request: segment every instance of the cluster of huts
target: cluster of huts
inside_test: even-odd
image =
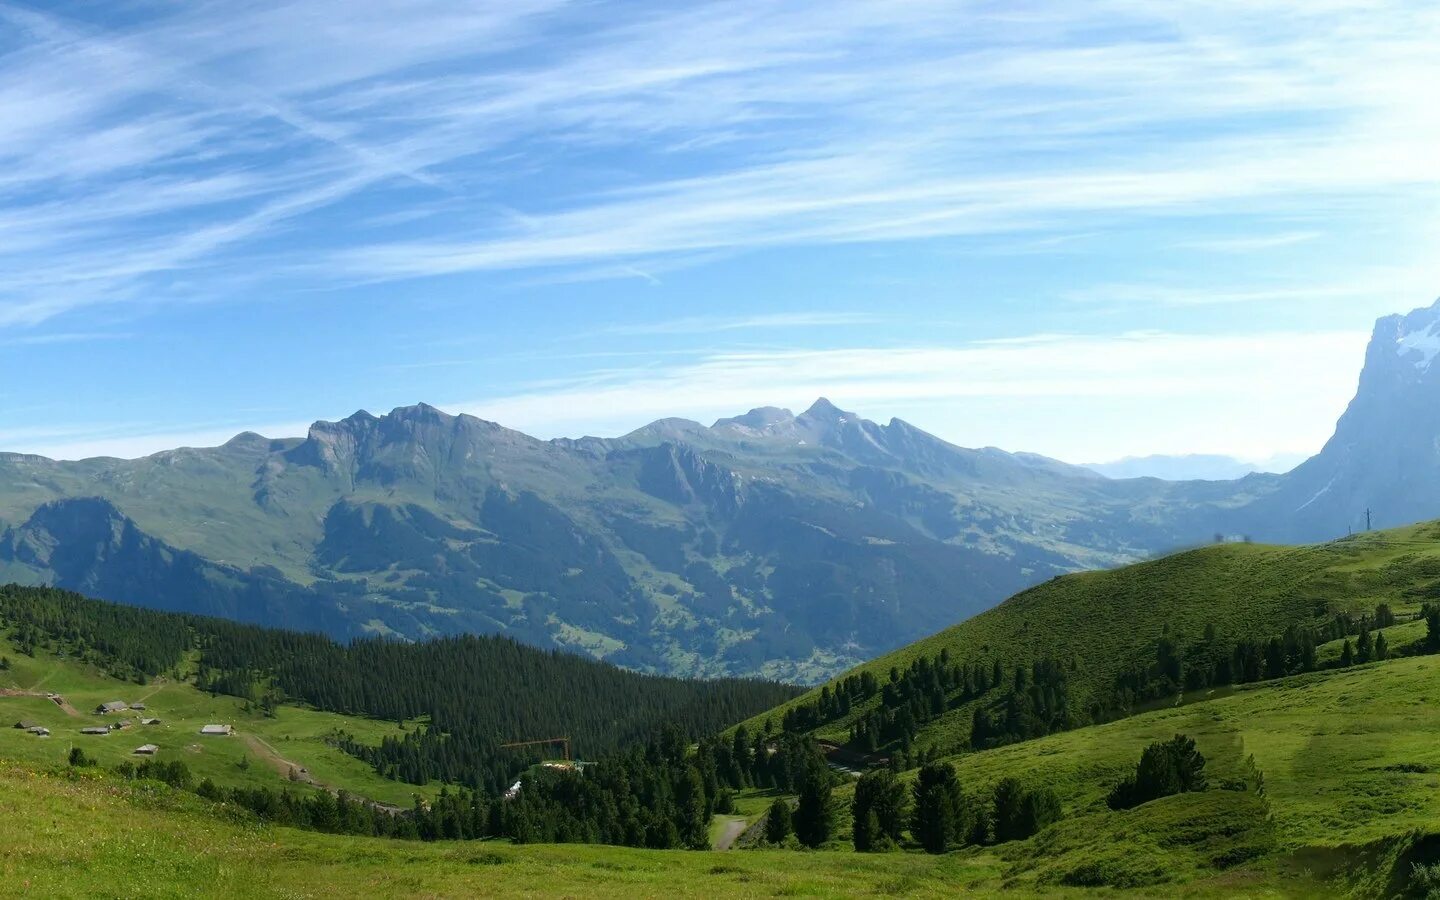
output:
[[[131,703],[115,700],[98,705],[94,712],[99,715],[107,715],[128,712],[146,712],[148,707],[142,702]],[[81,734],[92,735],[104,735],[116,731],[121,731],[136,725],[136,719],[126,718],[107,725],[90,726],[81,729]],[[138,717],[140,726],[154,726],[162,724],[162,719],[152,716]],[[158,748],[151,744],[147,744],[133,751],[141,755],[152,755]]]
[[[127,703],[123,701],[115,700],[98,705],[94,712],[98,715],[109,715],[127,712],[148,712],[144,702]],[[80,729],[80,734],[100,736],[124,730],[138,724],[134,718],[125,718],[108,724],[88,726]],[[29,720],[21,720],[15,723],[14,727],[40,737],[49,737],[51,730],[40,723]],[[198,733],[205,736],[230,736],[234,730],[230,724],[205,724]],[[152,743],[145,743],[133,751],[134,755],[153,756],[160,748]],[[137,718],[139,726],[156,726],[162,724],[162,719],[152,716],[142,716]]]

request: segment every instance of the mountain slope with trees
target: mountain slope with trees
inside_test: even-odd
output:
[[[244,699],[267,711],[286,703],[302,703],[323,711],[414,725],[376,743],[346,735],[335,740],[337,746],[371,765],[382,776],[420,786],[436,779],[498,796],[517,773],[540,757],[540,750],[503,750],[503,742],[567,736],[575,753],[592,757],[634,745],[664,727],[690,738],[706,735],[796,693],[794,687],[756,680],[689,681],[634,673],[574,654],[533,649],[506,637],[461,636],[416,643],[371,638],[341,645],[322,635],[260,628],[212,618],[161,612],[97,601],[56,589],[0,586],[0,625],[20,654],[48,649],[135,683],[165,674],[190,676],[199,689]]]
[[[987,612],[857,668],[746,723],[752,730],[766,723],[867,754],[949,752],[1004,743],[1109,720],[1162,704],[1339,663],[1347,645],[1353,655],[1366,643],[1365,662],[1375,657],[1374,643],[1384,636],[1388,653],[1419,639],[1426,605],[1440,601],[1440,525],[1434,522],[1309,546],[1216,545],[1118,569],[1063,576],[1023,592]]]
[[[1323,453],[1286,475],[1254,475],[1232,482],[1111,481],[1085,469],[1028,454],[955,447],[900,420],[878,425],[821,400],[799,415],[767,407],[709,425],[667,418],[617,439],[540,440],[470,416],[451,416],[423,405],[314,424],[306,437],[273,440],[245,433],[218,448],[174,450],[141,459],[63,462],[0,453],[0,579],[54,585],[124,602],[328,633],[335,637],[507,634],[532,645],[576,649],[636,670],[682,675],[759,674],[811,683],[949,625],[1060,573],[1126,563],[1211,539],[1320,540],[1365,524],[1392,525],[1440,514],[1440,422],[1431,413],[1438,375],[1425,348],[1440,326],[1439,306],[1379,322],[1355,399]]]

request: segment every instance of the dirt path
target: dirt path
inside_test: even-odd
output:
[[[240,736],[248,748],[260,759],[281,775],[289,779],[294,772],[296,781],[323,789],[335,796],[339,793],[338,789],[316,779],[300,764],[283,758],[275,748],[262,738],[255,734],[245,733]],[[406,812],[405,808],[384,803],[356,795],[351,795],[373,807],[394,814]]]
[[[49,699],[62,709],[69,717],[81,717],[80,712],[62,697],[43,691],[11,689],[0,689],[0,696],[20,696],[39,697]]]
[[[141,703],[146,702],[168,683],[167,679],[163,676],[156,676],[150,683],[151,689],[139,698]]]
[[[315,780],[302,765],[285,759],[272,746],[257,735],[246,733],[241,735],[243,741],[257,757],[270,766],[279,774],[288,778],[294,773],[297,781],[327,788]]]
[[[723,851],[731,849],[736,840],[744,833],[748,826],[747,820],[742,817],[728,817],[719,835],[714,842],[714,850]]]

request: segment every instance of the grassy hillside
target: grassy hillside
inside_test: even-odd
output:
[[[1286,547],[1239,544],[1210,546],[1119,569],[1063,576],[1016,595],[992,610],[856,668],[848,675],[871,671],[883,684],[893,666],[902,671],[913,661],[948,651],[951,662],[975,665],[1001,659],[1007,670],[1048,656],[1074,665],[1068,680],[1075,699],[1081,704],[1114,681],[1118,673],[1152,654],[1156,640],[1167,635],[1181,644],[1200,638],[1211,625],[1220,643],[1271,637],[1292,624],[1316,622],[1336,612],[1366,612],[1385,601],[1403,618],[1417,612],[1422,601],[1440,597],[1440,524],[1429,523],[1391,531],[1370,533],[1322,545]],[[945,740],[944,749],[967,736],[971,707],[953,709],[921,730],[916,744],[924,746]],[[873,703],[819,729],[817,737],[844,741],[850,724]],[[753,729],[769,719],[777,722],[787,709],[816,700],[820,687],[746,724]],[[1392,648],[1424,631],[1413,624],[1394,633]]]
[[[0,763],[0,874],[5,884],[59,896],[124,894],[124,885],[143,882],[152,896],[462,896],[727,897],[788,896],[1092,896],[1099,885],[1146,897],[1384,897],[1403,887],[1412,862],[1428,860],[1426,835],[1440,822],[1440,747],[1432,738],[1440,727],[1440,658],[1429,655],[1285,679],[1187,705],[955,759],[965,790],[976,795],[1004,776],[1049,784],[1061,794],[1067,817],[1030,840],[934,857],[916,853],[867,854],[762,850],[718,852],[649,851],[597,846],[514,846],[493,842],[423,844],[327,835],[266,826],[162,786],[116,781],[95,770],[50,770],[30,764]],[[1105,808],[1103,794],[1137,758],[1143,745],[1178,732],[1193,735],[1209,761],[1210,791],[1161,799],[1122,813]],[[1251,756],[1267,787],[1264,794],[1221,789],[1224,782],[1247,774]]]
[[[324,712],[291,705],[278,706],[270,717],[235,697],[212,696],[183,681],[160,678],[143,685],[110,677],[92,666],[39,649],[33,658],[20,653],[10,641],[0,636],[0,655],[8,659],[11,667],[0,675],[0,757],[41,766],[61,764],[73,746],[110,768],[125,760],[139,761],[133,751],[144,743],[159,745],[158,760],[182,760],[198,779],[209,777],[218,784],[232,786],[311,789],[289,779],[290,768],[304,769],[314,782],[386,803],[409,806],[415,793],[432,796],[439,785],[417,786],[382,778],[367,764],[328,744],[327,737],[341,730],[370,745],[401,732],[397,723]],[[93,713],[97,705],[114,700],[145,703],[147,710],[102,716]],[[105,735],[82,735],[81,728],[108,724],[124,719],[136,722],[131,727]],[[237,732],[229,737],[200,736],[199,729],[209,723],[232,724]],[[24,719],[50,728],[50,737],[39,737],[11,726]],[[141,717],[161,718],[161,725],[141,726]],[[64,708],[47,697],[52,691],[64,699]]]
[[[967,790],[983,791],[1007,775],[1052,786],[1060,794],[1068,818],[1029,842],[1002,851],[1016,884],[1084,883],[1087,873],[1102,873],[1107,883],[1123,885],[1204,879],[1238,861],[1254,860],[1275,878],[1293,878],[1302,865],[1318,872],[1360,864],[1365,850],[1391,846],[1413,830],[1433,832],[1440,821],[1440,742],[1440,656],[1421,656],[1290,678],[1235,690],[1228,695],[1010,746],[952,758]],[[1170,797],[1122,813],[1105,807],[1105,794],[1135,763],[1144,747],[1178,733],[1192,736],[1207,759],[1212,789],[1204,794]],[[1215,789],[1249,774],[1252,760],[1264,777],[1265,797]]]

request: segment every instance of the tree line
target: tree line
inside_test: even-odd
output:
[[[506,788],[515,774],[540,759],[540,755],[500,749],[505,741],[568,736],[576,753],[595,757],[643,741],[663,724],[675,725],[690,741],[773,707],[799,694],[799,688],[750,678],[697,681],[638,674],[571,653],[533,649],[506,637],[460,636],[415,643],[375,638],[340,644],[324,636],[257,627],[219,619],[112,604],[65,591],[9,585],[0,587],[0,621],[21,653],[60,649],[115,676],[138,682],[168,672],[181,676],[188,656],[198,651],[197,685],[209,691],[246,698],[268,712],[287,700],[303,702],[325,711],[391,720],[406,726],[405,732],[373,747],[337,733],[334,744],[371,764],[380,775],[420,785],[436,779],[495,796]]]

